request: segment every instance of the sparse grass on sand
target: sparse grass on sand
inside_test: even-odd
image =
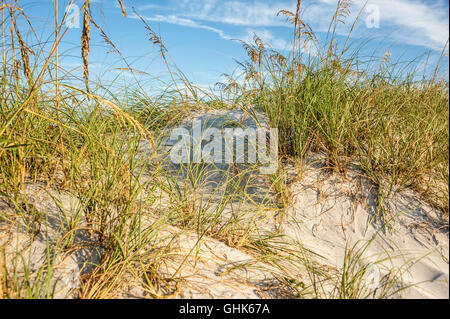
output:
[[[0,298],[49,298],[55,295],[55,283],[52,277],[60,255],[88,248],[101,252],[98,263],[82,273],[76,296],[83,298],[110,298],[118,296],[126,278],[131,276],[143,285],[151,297],[163,298],[177,295],[183,287],[179,272],[185,260],[169,275],[160,272],[172,252],[172,243],[184,232],[198,234],[198,241],[207,236],[220,241],[274,267],[271,273],[278,281],[282,297],[334,297],[343,298],[386,297],[392,295],[394,276],[378,291],[366,291],[361,282],[366,269],[358,264],[362,249],[347,251],[342,272],[336,277],[324,274],[310,258],[315,254],[303,248],[301,243],[286,246],[278,229],[262,232],[268,211],[279,213],[279,224],[290,198],[282,168],[268,179],[268,188],[276,197],[275,203],[251,203],[253,211],[245,212],[240,207],[253,199],[246,191],[245,170],[224,182],[223,189],[232,190],[218,197],[202,195],[205,182],[197,168],[189,166],[181,183],[165,168],[157,151],[159,138],[165,129],[176,126],[191,111],[241,107],[249,116],[263,110],[271,126],[279,129],[279,157],[300,161],[310,152],[326,153],[328,169],[344,175],[350,164],[358,166],[378,188],[378,213],[385,218],[383,200],[393,192],[404,188],[413,189],[448,220],[449,206],[449,111],[448,80],[438,77],[438,72],[426,79],[416,81],[416,64],[404,69],[390,61],[390,51],[363,64],[348,43],[338,45],[334,30],[348,15],[349,1],[341,1],[331,21],[328,42],[320,44],[306,22],[302,21],[300,0],[296,12],[279,12],[292,22],[295,38],[292,51],[286,57],[267,46],[255,34],[254,43],[242,43],[250,59],[239,64],[245,80],[241,82],[229,76],[229,82],[219,84],[227,99],[202,91],[191,84],[176,66],[158,35],[142,20],[152,42],[159,49],[173,82],[173,89],[161,96],[149,96],[140,85],[128,89],[124,96],[89,80],[89,60],[90,32],[99,32],[108,46],[123,59],[119,50],[92,17],[90,1],[86,0],[82,8],[83,28],[80,47],[84,75],[79,79],[59,68],[58,47],[66,32],[65,19],[55,22],[55,39],[51,45],[41,46],[38,38],[29,35],[27,44],[16,21],[28,22],[27,15],[16,1],[2,0],[2,61],[0,97],[0,183],[0,226],[22,224],[32,237],[45,232],[46,212],[33,208],[33,199],[24,194],[28,184],[38,184],[53,196],[62,220],[59,233],[47,240],[45,257],[37,271],[29,269],[26,256],[19,252],[13,257],[5,253],[6,247],[0,247]],[[78,205],[68,210],[56,197],[65,192],[77,200]],[[288,270],[293,265],[305,272],[310,280],[306,283],[297,281]],[[327,296],[323,288],[332,281],[336,288]],[[226,209],[237,200],[239,214]],[[305,44],[315,49],[315,56],[305,53]],[[80,232],[89,237],[90,241],[78,241]],[[143,157],[141,146],[144,141],[149,145]],[[30,22],[28,34],[36,35]],[[126,7],[119,1],[122,12],[126,16]],[[180,230],[180,234],[173,234],[173,226]]]

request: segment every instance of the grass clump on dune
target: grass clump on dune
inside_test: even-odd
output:
[[[449,148],[449,100],[447,79],[437,77],[438,63],[435,73],[426,78],[417,79],[419,65],[412,63],[407,67],[391,62],[391,54],[388,49],[382,57],[373,57],[364,63],[358,56],[359,49],[352,49],[348,43],[353,26],[344,45],[338,42],[337,35],[332,31],[347,18],[350,1],[340,1],[330,24],[328,42],[321,43],[301,16],[301,1],[298,1],[296,13],[283,10],[279,13],[285,16],[294,24],[294,47],[287,57],[268,47],[256,34],[253,43],[243,43],[250,60],[239,64],[245,81],[240,87],[235,79],[222,86],[229,89],[233,84],[243,91],[243,99],[266,112],[270,120],[270,125],[279,129],[280,151],[283,156],[303,157],[311,150],[327,153],[329,168],[343,172],[349,163],[357,163],[380,188],[380,198],[388,196],[394,188],[413,188],[422,194],[424,198],[448,216]]]
[[[291,247],[285,247],[278,228],[271,233],[259,233],[269,218],[268,212],[284,208],[253,203],[253,211],[244,211],[241,204],[252,199],[246,192],[245,172],[240,172],[221,187],[235,191],[214,202],[201,194],[204,179],[197,167],[189,167],[181,183],[160,165],[156,150],[158,139],[167,128],[173,127],[192,110],[229,109],[239,105],[251,115],[260,110],[266,113],[270,126],[279,129],[279,156],[301,160],[311,151],[326,153],[328,168],[344,174],[349,164],[357,164],[378,187],[381,212],[383,198],[399,187],[414,188],[430,203],[448,215],[449,160],[448,155],[448,82],[435,75],[426,80],[414,81],[414,67],[395,77],[396,65],[390,62],[390,51],[368,63],[365,72],[355,52],[351,52],[347,43],[339,47],[334,31],[330,32],[327,43],[320,43],[301,15],[301,0],[297,4],[296,12],[280,11],[294,24],[293,50],[286,56],[269,48],[256,35],[253,43],[243,43],[250,60],[239,64],[246,78],[242,84],[230,77],[230,83],[218,85],[229,94],[228,98],[202,92],[190,83],[177,67],[169,68],[170,55],[158,35],[142,20],[152,42],[159,49],[173,83],[162,96],[150,97],[139,83],[121,95],[100,83],[93,83],[89,77],[90,33],[98,31],[105,42],[128,66],[127,71],[134,72],[120,52],[93,18],[89,1],[85,0],[81,11],[83,28],[80,46],[82,73],[79,78],[59,66],[58,48],[66,32],[65,16],[55,23],[54,42],[44,44],[37,38],[26,14],[15,1],[2,1],[2,62],[0,96],[0,199],[10,210],[0,211],[0,222],[11,222],[22,218],[31,233],[45,224],[45,213],[32,209],[31,199],[24,195],[29,184],[39,184],[51,195],[68,193],[79,203],[69,211],[55,199],[62,222],[60,238],[47,244],[48,253],[42,267],[34,275],[27,270],[25,278],[6,268],[11,263],[0,248],[0,298],[47,298],[55,296],[51,277],[56,255],[90,247],[101,252],[101,257],[94,269],[81,275],[77,296],[83,298],[109,298],[119,296],[118,292],[131,276],[142,283],[153,298],[169,297],[179,293],[181,264],[171,276],[163,275],[158,269],[171,254],[171,245],[181,235],[168,232],[174,228],[197,234],[199,243],[205,235],[244,251],[278,268],[280,280],[299,297],[323,297],[315,285],[326,281],[328,277],[320,272],[312,262]],[[305,287],[285,274],[283,266],[285,260],[306,268],[314,279],[312,287]],[[359,291],[352,282],[359,284],[362,270],[355,275],[350,272],[341,275],[358,279],[345,282],[331,297],[352,297],[378,295]],[[271,185],[286,207],[289,197],[282,174],[270,176]],[[330,25],[331,31],[346,18],[350,1],[340,1]],[[27,45],[17,25],[19,20],[29,24],[31,39]],[[88,232],[91,242],[79,241],[78,232]],[[161,293],[161,286],[176,287],[166,294]],[[304,44],[314,48],[314,55],[307,55]],[[141,147],[144,140],[150,147],[143,153]],[[124,16],[127,12],[122,1],[118,1]],[[227,211],[228,205],[236,202],[235,210]],[[345,262],[353,260],[349,252]],[[386,290],[379,297],[390,295]]]

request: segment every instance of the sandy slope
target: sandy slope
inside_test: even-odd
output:
[[[357,170],[348,170],[345,177],[330,172],[322,166],[324,162],[318,155],[311,156],[305,161],[301,178],[291,184],[292,199],[287,212],[286,222],[283,226],[284,231],[324,258],[320,262],[337,268],[342,267],[346,247],[361,247],[373,238],[362,257],[365,262],[372,263],[388,257],[387,261],[376,263],[381,278],[388,269],[397,268],[404,285],[414,285],[403,292],[397,297],[412,298],[449,298],[449,268],[448,264],[449,248],[448,227],[442,218],[440,212],[421,201],[418,195],[408,190],[398,192],[385,199],[384,206],[386,210],[384,220],[379,217],[377,207],[377,191],[375,186]]]
[[[268,189],[267,178],[252,170],[247,177],[247,194],[226,204],[221,217],[225,219],[242,217],[242,222],[253,222],[259,232],[267,232],[281,229],[281,235],[285,236],[279,248],[297,250],[299,243],[314,253],[313,261],[332,276],[341,274],[346,247],[360,247],[372,239],[361,259],[363,264],[376,264],[370,274],[374,286],[383,284],[383,275],[396,268],[401,281],[397,285],[415,285],[393,296],[404,298],[449,298],[449,246],[448,227],[438,211],[420,200],[418,195],[409,190],[398,192],[386,199],[384,203],[386,210],[383,220],[379,218],[376,187],[356,169],[349,168],[343,177],[324,168],[322,156],[312,154],[299,166],[285,165],[291,197],[287,208],[282,214],[264,199],[273,198],[272,190]],[[163,278],[176,274],[177,279],[155,293],[166,297],[183,298],[263,298],[284,297],[289,295],[276,279],[285,276],[274,264],[258,259],[257,254],[239,248],[229,246],[227,242],[173,226],[166,226],[155,239],[161,247],[171,247],[159,269]],[[79,203],[75,197],[66,192],[54,190],[39,184],[28,184],[23,193],[45,217],[40,233],[34,236],[14,221],[0,223],[0,245],[5,249],[8,260],[12,261],[16,251],[21,251],[30,269],[35,270],[42,266],[46,250],[46,241],[57,248],[61,238],[65,234],[67,218],[78,211]],[[57,298],[75,297],[80,284],[79,277],[81,270],[87,272],[86,262],[97,263],[101,260],[101,249],[83,248],[84,249],[58,253],[54,279],[57,283]],[[203,167],[207,176],[202,200],[209,199],[209,204],[203,207],[212,214],[218,209],[217,203],[225,190],[220,184],[232,176],[226,165],[222,167]],[[128,273],[126,283],[117,296],[127,298],[153,297],[144,288],[142,281]],[[147,226],[154,224],[169,209],[171,204],[166,194],[162,194],[160,201],[155,202],[144,219]],[[308,276],[305,268],[291,263],[285,267],[288,275],[308,283]],[[205,115],[212,125],[227,124],[227,113],[219,111]],[[322,297],[334,297],[336,289],[330,282],[325,285]],[[92,240],[86,232],[76,232],[75,241],[85,242]],[[233,121],[245,123],[242,113],[232,111]],[[169,164],[172,173],[179,179],[184,175],[177,167]],[[13,209],[2,204],[0,209],[6,212]],[[23,266],[18,265],[19,272],[23,270]],[[7,266],[12,269],[12,262]]]

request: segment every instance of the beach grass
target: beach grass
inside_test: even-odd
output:
[[[182,281],[177,270],[169,276],[161,274],[160,269],[171,252],[173,242],[185,232],[197,233],[199,242],[206,236],[221,241],[277,268],[275,274],[288,297],[330,297],[337,298],[388,297],[394,289],[395,276],[386,281],[383,292],[367,291],[360,282],[366,268],[357,265],[362,250],[349,250],[341,273],[335,278],[323,273],[300,243],[281,249],[284,239],[277,229],[261,234],[268,210],[282,215],[289,202],[290,196],[282,168],[269,177],[269,188],[276,196],[276,204],[252,203],[253,211],[230,215],[226,208],[232,202],[242,203],[251,200],[245,181],[245,170],[224,183],[222,187],[231,190],[212,203],[213,195],[203,196],[204,174],[194,165],[189,165],[181,183],[159,161],[157,140],[164,130],[176,126],[192,110],[232,108],[238,103],[249,115],[262,110],[267,116],[270,126],[279,129],[279,159],[288,158],[300,162],[312,151],[326,154],[328,170],[345,175],[349,165],[357,165],[378,188],[378,214],[387,219],[383,200],[395,190],[406,188],[415,190],[448,220],[449,206],[449,109],[448,80],[435,74],[417,81],[415,64],[403,70],[390,61],[390,51],[365,63],[345,44],[338,46],[332,30],[326,43],[319,43],[307,22],[302,20],[300,0],[296,12],[283,11],[279,13],[292,21],[294,38],[292,51],[287,55],[276,52],[255,35],[254,43],[242,43],[250,59],[238,64],[245,81],[229,78],[229,83],[219,83],[219,88],[233,99],[221,99],[215,94],[203,92],[188,80],[171,61],[170,55],[157,33],[142,19],[152,42],[160,52],[173,80],[173,89],[160,96],[151,96],[141,87],[131,88],[125,96],[103,87],[103,83],[93,83],[89,77],[90,31],[95,30],[101,33],[107,45],[123,58],[119,50],[92,18],[90,1],[86,0],[82,9],[83,29],[80,47],[83,75],[79,79],[65,72],[59,65],[58,47],[65,35],[65,21],[55,20],[54,42],[44,50],[37,38],[25,42],[17,21],[28,22],[27,13],[14,1],[2,1],[2,62],[0,96],[0,199],[8,209],[0,211],[0,223],[22,222],[30,234],[44,232],[45,212],[34,210],[31,198],[24,195],[27,185],[34,183],[58,193],[69,193],[80,204],[69,209],[53,198],[65,222],[57,241],[47,245],[46,259],[38,270],[30,273],[25,254],[19,254],[11,261],[0,248],[0,298],[52,298],[55,293],[52,271],[58,255],[89,247],[101,252],[101,257],[93,269],[83,272],[76,296],[82,298],[115,298],[130,276],[142,283],[152,298],[167,298],[178,294]],[[331,19],[331,28],[342,22],[350,1],[340,1],[336,13]],[[300,283],[292,274],[293,265],[304,270],[310,281]],[[78,242],[78,232],[85,232],[93,239],[88,242]],[[321,287],[331,282],[337,287],[327,296]],[[305,52],[305,43],[314,48],[314,54]],[[170,227],[177,227],[181,233],[167,232]],[[127,13],[122,1],[118,1],[123,15]],[[142,154],[141,145],[148,142],[148,149]]]

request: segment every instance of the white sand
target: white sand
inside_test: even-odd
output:
[[[386,217],[391,220],[390,227],[386,229],[377,215],[377,189],[356,170],[348,170],[345,177],[329,172],[322,167],[323,161],[319,155],[309,156],[301,168],[286,166],[290,184],[291,200],[282,220],[281,231],[286,236],[280,247],[286,248],[298,241],[305,247],[323,257],[314,257],[322,269],[330,269],[330,273],[341,273],[346,246],[361,245],[379,232],[364,254],[363,262],[370,263],[388,257],[386,261],[378,264],[374,275],[377,280],[394,267],[400,268],[402,285],[415,285],[392,297],[401,298],[449,298],[449,246],[448,227],[437,210],[420,200],[419,196],[411,191],[401,191],[385,199]],[[228,246],[226,243],[206,236],[200,237],[195,233],[168,226],[159,235],[160,244],[165,246],[174,235],[177,239],[170,242],[172,254],[164,259],[164,266],[160,268],[161,275],[168,278],[176,272],[178,279],[171,288],[161,294],[174,292],[172,298],[273,298],[286,296],[276,286],[274,278],[280,274],[274,266],[259,260],[248,252]],[[33,239],[23,228],[6,223],[0,224],[0,243],[6,250],[7,256],[12,257],[17,250],[27,258],[31,270],[36,270],[45,259],[46,234],[51,245],[57,245],[66,228],[66,219],[76,212],[79,204],[76,198],[67,193],[50,190],[39,184],[28,184],[24,194],[46,218],[48,223],[41,228],[41,233]],[[86,249],[56,256],[58,261],[53,280],[58,280],[56,298],[76,298],[75,290],[79,288],[79,274],[86,262],[98,263],[100,259],[98,251]],[[273,230],[281,216],[274,210],[260,211],[259,200],[254,203],[230,203],[225,207],[222,219],[246,213],[244,220],[257,216],[253,221],[261,232]],[[126,298],[151,298],[140,282],[130,274],[120,296]],[[207,209],[213,213],[217,208],[213,201],[218,199],[222,193],[210,194],[215,190],[220,189],[221,181],[229,175],[213,173],[205,193],[213,199]],[[145,218],[147,225],[153,223],[169,204],[163,195],[161,201],[155,203]],[[255,175],[251,198],[263,197],[269,191],[263,177]],[[291,275],[307,280],[307,274],[303,267],[290,269]],[[76,240],[90,240],[84,232],[77,232]],[[223,117],[223,112],[215,112],[207,118]],[[239,113],[233,112],[232,116],[241,121]],[[335,287],[327,287],[330,294]],[[1,210],[11,209],[2,205]],[[231,272],[229,267],[238,265]],[[143,153],[149,152],[148,145]]]

